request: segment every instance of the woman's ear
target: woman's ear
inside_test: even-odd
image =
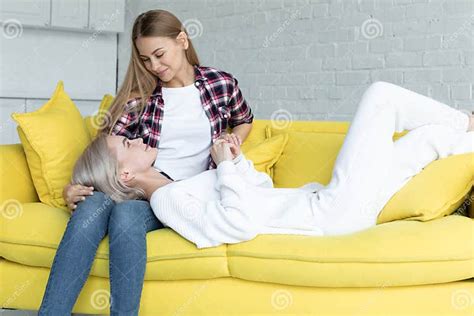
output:
[[[131,182],[135,179],[135,175],[128,170],[126,169],[122,169],[120,172],[120,179],[124,184],[128,186],[132,186],[131,184],[134,182]]]
[[[183,31],[181,31],[176,38],[179,43],[183,45],[183,47],[185,50],[187,49],[189,45],[187,36],[185,32]]]

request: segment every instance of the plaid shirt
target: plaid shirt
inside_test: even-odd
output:
[[[245,123],[252,123],[253,119],[253,113],[243,97],[238,85],[238,81],[231,74],[210,67],[194,66],[195,74],[195,86],[199,89],[200,93],[201,103],[210,122],[211,128],[211,137],[213,144],[228,127],[233,128],[238,125]],[[128,101],[125,106],[124,113],[112,129],[112,135],[118,135],[133,139],[141,137],[151,147],[159,148],[159,144],[164,110],[164,103],[162,95],[162,81],[158,80],[157,86],[148,100],[142,115],[138,117],[138,111],[137,106],[141,97],[134,98]],[[209,160],[208,169],[213,169],[217,167],[209,154]]]

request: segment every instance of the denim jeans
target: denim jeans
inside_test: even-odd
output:
[[[88,277],[99,244],[108,232],[109,238],[110,304],[110,315],[134,315],[138,314],[146,264],[146,235],[148,231],[164,228],[163,224],[155,216],[148,201],[140,200],[132,200],[116,203],[102,192],[94,191],[93,195],[89,196],[83,201],[78,203],[68,222],[66,229],[56,252],[43,298],[38,315],[70,315],[81,290]],[[90,299],[92,303],[105,308],[109,305],[103,303],[103,292],[95,291]]]

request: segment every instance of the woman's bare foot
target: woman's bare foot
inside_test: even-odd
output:
[[[473,114],[469,114],[470,121],[469,122],[468,132],[473,131],[474,131],[474,112],[471,113]]]

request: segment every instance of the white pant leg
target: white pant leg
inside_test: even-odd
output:
[[[395,194],[414,176],[420,172],[429,164],[435,160],[454,155],[474,152],[474,132],[460,132],[449,127],[441,125],[427,125],[412,130],[394,143],[394,158],[390,174],[387,178],[387,182],[382,193],[374,203],[375,208],[373,210],[377,216],[386,204],[391,198]]]
[[[447,126],[459,132],[466,132],[468,128],[469,118],[467,114],[427,97],[404,88],[387,82],[376,82],[365,91],[335,163],[331,181],[326,187],[318,192],[317,198],[313,198],[313,206],[320,211],[324,219],[321,227],[326,235],[349,233],[370,227],[376,224],[376,218],[372,211],[374,207],[369,202],[379,195],[386,184],[394,161],[394,143],[392,138],[395,131],[412,130],[421,126],[437,124]]]

